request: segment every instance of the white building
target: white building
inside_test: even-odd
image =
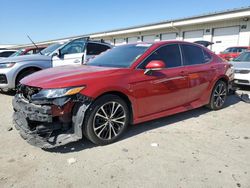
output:
[[[12,48],[12,47],[17,45],[9,44],[0,44],[0,49],[6,49],[4,48],[8,49],[6,48]]]
[[[183,40],[193,42],[199,40],[204,40],[214,42],[214,45],[212,45],[211,50],[218,53],[224,50],[228,47],[233,46],[250,46],[250,7],[246,7],[244,8],[229,10],[207,14],[191,17],[180,19],[165,21],[149,24],[103,32],[95,33],[86,35],[82,35],[85,37],[89,36],[90,38],[97,39],[102,39],[115,45],[145,41],[148,42],[164,40]],[[59,41],[81,37],[83,36],[76,36],[74,37],[42,42],[37,44],[48,44],[53,43]],[[18,47],[28,46],[27,45],[18,46]]]

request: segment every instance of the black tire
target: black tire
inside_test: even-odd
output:
[[[223,108],[224,105],[228,94],[228,87],[226,82],[221,80],[219,80],[215,85],[213,89],[210,97],[210,101],[207,107],[212,110],[218,110],[222,108]]]
[[[32,73],[39,71],[35,69],[29,69],[27,70],[26,70],[22,72],[18,75],[16,79],[15,86],[17,87],[21,80],[25,77],[31,74],[34,74]]]
[[[110,144],[116,141],[120,138],[127,128],[129,123],[129,112],[127,104],[118,96],[110,94],[103,96],[98,99],[91,105],[87,111],[84,122],[83,127],[83,133],[89,140],[95,144],[100,145],[105,145]]]

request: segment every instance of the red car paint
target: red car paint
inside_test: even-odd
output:
[[[235,58],[239,56],[241,52],[243,52],[245,50],[250,50],[250,47],[244,46],[239,46],[235,47],[232,47],[228,48],[224,51],[226,52],[222,52],[218,55],[222,58],[228,61],[230,61]],[[228,53],[227,51],[229,49]]]
[[[159,69],[165,68],[165,63],[163,61],[155,60],[151,62],[146,66],[146,69],[156,69],[154,68]]]
[[[183,41],[167,41],[155,43],[128,68],[117,68],[90,66],[87,65],[58,67],[40,71],[25,78],[20,82],[25,85],[46,89],[53,88],[63,88],[75,86],[87,86],[80,92],[84,95],[95,99],[104,94],[113,92],[121,94],[127,97],[131,104],[133,114],[133,123],[135,124],[154,119],[200,107],[209,103],[211,93],[215,84],[219,79],[230,80],[230,65],[212,52],[207,49],[196,44],[192,44],[200,47],[210,54],[212,58],[210,62],[204,64],[184,66],[173,68],[158,70],[159,76],[150,76],[144,74],[145,70],[135,68],[157,48],[169,44],[191,44]]]

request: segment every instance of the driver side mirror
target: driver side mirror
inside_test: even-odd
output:
[[[153,60],[151,61],[147,64],[146,69],[144,73],[146,75],[151,74],[153,70],[154,71],[161,70],[165,68],[166,68],[165,63],[161,60]]]

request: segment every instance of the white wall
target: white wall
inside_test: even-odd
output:
[[[213,37],[213,29],[216,28],[228,27],[235,26],[239,26],[246,25],[246,29],[240,29],[238,45],[241,46],[250,46],[250,20],[244,21],[243,18],[237,18],[239,19],[234,19],[225,21],[206,23],[202,24],[190,25],[179,27],[168,28],[164,29],[152,30],[141,32],[132,33],[113,36],[107,38],[107,40],[113,41],[114,38],[122,38],[126,39],[130,37],[134,37],[136,36],[140,38],[143,38],[143,36],[150,36],[148,35],[160,36],[161,34],[172,33],[177,33],[177,35],[176,39],[179,40],[184,40],[184,33],[190,31],[202,30],[204,31],[203,40],[211,41],[212,43]],[[155,41],[159,41],[160,39],[161,38],[157,37],[156,36]],[[139,43],[142,40],[138,40]],[[125,41],[123,44],[126,43]]]
[[[0,48],[11,48],[12,47],[17,45],[12,45],[4,44],[0,44]]]

